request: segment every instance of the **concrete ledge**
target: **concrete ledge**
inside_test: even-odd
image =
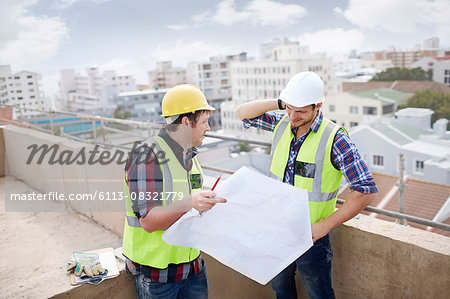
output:
[[[137,298],[137,292],[136,294],[135,284],[133,276],[126,274],[125,270],[121,270],[119,276],[111,279],[106,280],[102,282],[98,285],[92,285],[86,284],[70,288],[71,289],[50,298],[60,299],[85,298],[87,299],[90,298],[131,298]]]

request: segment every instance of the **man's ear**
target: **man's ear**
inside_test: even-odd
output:
[[[182,126],[183,125],[187,125],[188,126],[190,122],[188,117],[186,116],[184,116],[181,121]]]
[[[317,110],[318,110],[322,107],[323,103],[324,102],[319,102],[321,103],[317,103],[316,106]]]

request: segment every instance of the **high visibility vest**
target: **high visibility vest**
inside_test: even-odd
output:
[[[194,260],[199,256],[200,251],[194,248],[175,246],[169,245],[163,241],[161,235],[165,231],[161,230],[149,233],[142,228],[132,209],[132,199],[139,200],[139,194],[134,194],[131,199],[129,189],[126,179],[124,181],[124,196],[126,204],[126,215],[123,239],[123,254],[132,261],[144,265],[162,269],[167,268],[169,264],[175,264],[186,263]],[[165,158],[168,162],[160,164],[163,181],[163,194],[165,199],[162,204],[164,206],[178,200],[202,189],[203,181],[203,173],[199,163],[197,157],[192,158],[193,165],[189,172],[183,167],[171,149],[161,137],[157,136],[146,143],[154,143],[156,152],[165,152]],[[160,193],[157,200],[161,199]],[[179,197],[180,192],[184,195]]]
[[[307,190],[308,195],[310,218],[311,223],[315,223],[330,216],[335,210],[337,196],[342,176],[341,171],[335,169],[331,161],[331,152],[334,138],[340,127],[324,117],[316,134],[312,130],[305,139],[299,150],[294,166],[294,186]],[[291,125],[287,114],[277,125],[274,131],[272,142],[271,159],[271,164],[269,170],[269,176],[275,179],[282,181],[283,180],[289,156],[291,142],[294,136],[291,130]]]

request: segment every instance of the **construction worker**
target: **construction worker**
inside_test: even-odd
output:
[[[298,298],[295,283],[295,273],[297,268],[310,298],[335,298],[331,280],[331,265],[332,251],[330,246],[329,231],[355,216],[370,203],[378,189],[368,168],[345,130],[324,117],[321,109],[324,99],[324,85],[319,76],[312,72],[302,72],[293,76],[282,91],[278,100],[257,100],[242,104],[237,108],[236,112],[246,128],[252,126],[273,132],[269,176],[276,179],[308,191],[308,195],[313,246],[305,253],[272,280],[272,287],[276,293],[277,298]],[[342,207],[335,211],[336,200],[342,175],[347,179],[351,192]],[[286,110],[286,114],[277,112],[271,110]]]
[[[161,239],[161,234],[192,207],[200,212],[208,211],[217,203],[225,203],[225,199],[215,197],[215,193],[211,191],[202,191],[203,173],[197,158],[197,146],[201,145],[206,132],[210,130],[208,122],[210,112],[215,109],[210,106],[201,90],[194,85],[184,84],[169,89],[162,100],[162,113],[167,123],[158,135],[146,141],[144,145],[137,148],[130,156],[125,175],[124,186],[127,212],[123,240],[123,253],[126,258],[126,270],[135,276],[136,289],[140,298],[208,298],[208,283],[206,269],[204,262],[198,249],[168,245]]]

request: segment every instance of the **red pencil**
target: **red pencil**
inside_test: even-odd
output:
[[[215,191],[214,190],[219,181],[221,177],[220,175],[214,184],[211,190],[211,191]]]

